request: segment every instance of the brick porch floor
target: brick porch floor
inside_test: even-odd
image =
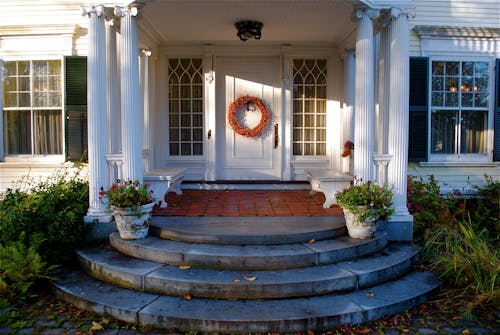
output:
[[[169,193],[166,198],[168,204],[168,208],[162,209],[156,208],[153,215],[176,216],[336,216],[343,215],[342,210],[336,205],[326,209],[321,206],[325,199],[322,193],[310,195],[308,190],[282,190],[276,191],[258,190],[184,190],[182,195],[177,195],[173,193]]]

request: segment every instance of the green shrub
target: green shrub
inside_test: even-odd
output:
[[[4,200],[0,202],[0,243],[5,244],[12,241],[20,241],[26,246],[30,246],[34,240],[38,241],[36,250],[42,257],[43,261],[53,264],[67,263],[73,256],[72,250],[83,242],[87,226],[84,222],[83,218],[88,208],[88,183],[76,176],[69,180],[66,175],[59,175],[58,179],[40,183],[33,187],[31,191],[9,190],[5,196]]]
[[[48,278],[48,274],[53,268],[44,263],[41,257],[35,250],[36,246],[28,247],[20,241],[0,244],[0,310],[24,299],[30,288],[36,281],[42,278]]]
[[[477,206],[472,210],[471,216],[475,225],[480,229],[485,228],[488,233],[490,239],[498,243],[500,236],[500,182],[493,182],[491,178],[486,176],[486,184],[481,187],[475,187],[479,194],[477,201]]]
[[[461,289],[462,297],[467,297],[470,302],[462,307],[463,311],[469,313],[477,307],[484,306],[486,304],[498,305],[500,294],[499,278],[500,272],[500,262],[498,249],[490,247],[487,242],[487,233],[485,229],[476,232],[473,223],[469,221],[463,221],[458,224],[459,231],[454,231],[448,227],[444,228],[432,239],[426,241],[424,248],[437,250],[430,244],[440,243],[439,253],[434,254],[431,260],[431,267],[439,273],[441,277],[448,281],[452,286]]]

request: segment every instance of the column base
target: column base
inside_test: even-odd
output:
[[[108,238],[111,233],[117,231],[115,222],[111,213],[106,211],[89,211],[84,218],[84,222],[89,223],[89,229],[87,232],[85,237],[86,241],[95,241],[104,240]]]
[[[391,241],[404,241],[408,242],[412,241],[413,237],[413,216],[410,214],[395,214],[387,221],[383,221],[379,222],[379,230],[384,232],[387,234],[387,238]]]

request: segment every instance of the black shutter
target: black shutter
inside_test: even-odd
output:
[[[412,162],[427,161],[428,121],[428,72],[429,60],[425,57],[410,57],[410,76],[409,115],[409,141],[408,160]]]
[[[88,156],[87,109],[87,61],[86,57],[65,57],[65,131],[66,159],[69,161],[88,161]]]
[[[496,66],[495,71],[496,75],[495,80],[495,98],[494,119],[494,140],[493,161],[500,161],[500,59],[496,59]]]

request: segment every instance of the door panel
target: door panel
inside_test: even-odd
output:
[[[218,70],[217,77],[217,128],[221,133],[217,138],[217,179],[224,180],[279,180],[281,167],[279,151],[274,145],[273,125],[280,120],[280,105],[279,60],[274,58],[240,58],[218,58],[217,66]],[[259,137],[249,138],[235,133],[227,120],[228,109],[232,101],[247,95],[257,97],[261,99],[269,112],[270,118],[263,133]],[[253,128],[260,122],[261,113],[255,106],[249,105],[248,110],[244,108],[237,111],[238,119],[243,126]]]

